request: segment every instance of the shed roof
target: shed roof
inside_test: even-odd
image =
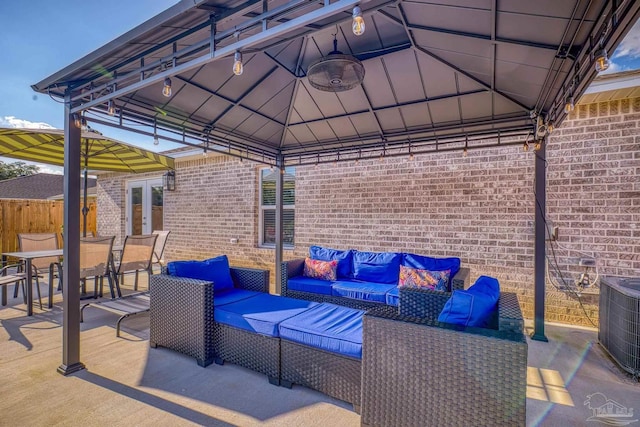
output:
[[[282,154],[288,163],[306,163],[328,156],[361,156],[372,151],[433,151],[454,147],[509,143],[509,136],[539,136],[540,123],[563,120],[566,97],[580,95],[596,74],[593,66],[595,50],[602,46],[612,52],[639,15],[640,3],[631,1],[584,0],[521,2],[426,0],[342,0],[322,2],[305,0],[276,0],[265,2],[254,0],[185,0],[32,87],[61,97],[69,89],[74,111],[85,111],[91,120],[140,132],[139,124],[162,130],[167,139],[188,144],[211,144],[210,148],[269,162]],[[341,93],[322,92],[312,88],[306,76],[308,65],[330,52],[335,34],[339,49],[362,60],[366,73],[363,85]],[[359,4],[363,11],[368,30],[359,38],[351,32],[351,8]],[[238,77],[232,73],[233,54],[238,50],[244,54],[244,73]],[[161,94],[165,77],[172,78],[172,94],[168,99]],[[113,99],[121,117],[111,118],[106,113],[109,99]]]

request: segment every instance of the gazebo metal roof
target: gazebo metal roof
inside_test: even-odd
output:
[[[391,0],[359,0],[317,1],[303,0],[245,1],[185,0],[32,87],[62,98],[69,91],[74,112],[86,112],[89,120],[140,132],[140,124],[162,130],[170,141],[201,145],[271,163],[280,153],[287,164],[319,162],[325,159],[363,157],[382,150],[384,154],[430,151],[510,143],[515,135],[545,136],[537,130],[546,122],[561,122],[567,96],[579,96],[596,74],[593,65],[595,51],[602,46],[611,52],[634,22],[640,5],[632,1],[544,1],[532,2]],[[308,65],[331,51],[334,33],[341,51],[354,55],[364,63],[366,74],[363,85],[343,93],[326,93],[312,88],[305,76]],[[351,32],[351,9],[359,4],[363,11],[368,30],[359,38]],[[244,73],[238,77],[231,72],[234,52],[244,53]],[[161,95],[165,77],[172,78],[172,97]],[[109,99],[114,100],[118,115],[113,119],[106,114]]]

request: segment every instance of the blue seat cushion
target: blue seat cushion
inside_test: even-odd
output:
[[[214,289],[218,291],[226,289],[230,289],[234,287],[230,272],[228,259],[226,255],[222,255],[217,257],[201,261],[194,260],[184,261],[175,261],[167,264],[167,270],[169,274],[173,276],[197,279],[214,282]]]
[[[366,252],[354,251],[353,256],[353,277],[358,280],[377,283],[387,283],[397,285],[399,277],[399,268],[402,254],[389,252]]]
[[[461,262],[459,258],[452,257],[450,258],[436,258],[412,254],[408,253],[404,253],[402,257],[402,266],[418,269],[432,271],[436,271],[451,270],[450,274],[450,278],[454,277],[460,269]]]
[[[386,293],[386,305],[394,306],[398,306],[399,302],[399,287],[395,287]]]
[[[335,281],[332,286],[332,295],[366,301],[376,302],[384,304],[386,303],[386,294],[397,285],[358,281]]]
[[[262,293],[249,298],[217,307],[214,311],[214,321],[221,323],[251,332],[278,338],[278,324],[283,321],[299,314],[318,304],[318,303]]]
[[[220,291],[214,291],[214,307],[216,307],[232,303],[249,298],[262,294],[261,292],[252,291],[241,289],[234,288],[232,289],[227,289]]]
[[[362,322],[364,311],[326,303],[321,303],[303,313],[284,321],[279,325],[280,337],[295,342],[319,349],[361,359],[362,353]]]
[[[319,294],[331,295],[332,291],[331,286],[333,282],[325,280],[318,279],[301,276],[298,276],[288,279],[287,284],[287,288],[290,290],[307,292]]]
[[[449,323],[464,326],[489,327],[492,316],[497,308],[500,293],[498,280],[488,276],[480,276],[472,286],[466,290],[455,290],[445,305],[438,318],[439,322]]]
[[[309,249],[309,256],[311,259],[323,261],[331,261],[335,260],[338,262],[337,269],[337,278],[352,278],[352,250],[345,250],[343,251],[329,248],[325,248],[318,246],[311,246]]]

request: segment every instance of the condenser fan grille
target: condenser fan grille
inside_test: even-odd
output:
[[[337,52],[333,52],[325,57],[315,62],[309,66],[307,74],[309,82],[316,89],[329,92],[338,92],[350,90],[361,84],[364,78],[365,72],[364,67],[360,61],[354,57]]]

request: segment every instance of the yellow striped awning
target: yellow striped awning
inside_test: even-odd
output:
[[[81,166],[91,170],[137,173],[149,172],[174,169],[174,159],[170,157],[156,153],[109,138],[93,132],[83,132],[81,138]],[[62,130],[52,129],[36,129],[0,128],[0,156],[60,166],[64,166],[64,134]]]

